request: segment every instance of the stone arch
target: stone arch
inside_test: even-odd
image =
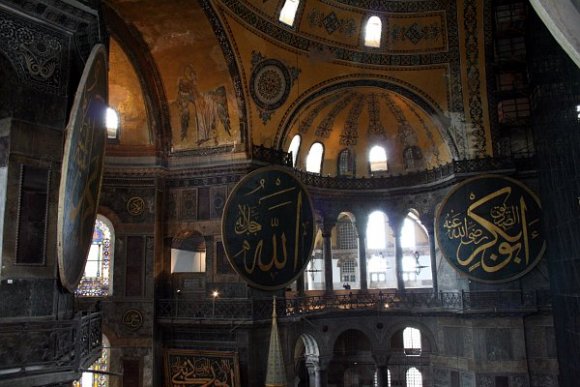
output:
[[[298,338],[294,347],[294,372],[296,381],[295,386],[310,386],[308,387],[320,386],[320,352],[318,344],[315,338],[310,333],[303,333]]]
[[[371,341],[366,333],[357,328],[348,327],[339,333],[335,338],[332,353],[332,357],[328,369],[328,384],[343,382],[343,387],[365,385],[372,385],[376,366],[373,358]]]
[[[164,155],[168,154],[172,141],[172,135],[168,104],[160,74],[147,44],[137,29],[125,22],[121,16],[108,3],[103,3],[102,7],[107,23],[107,28],[129,59],[140,81],[146,107],[147,119],[150,125],[156,149]]]

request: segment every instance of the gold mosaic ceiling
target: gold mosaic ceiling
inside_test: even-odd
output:
[[[286,150],[292,135],[302,133],[305,144],[321,140],[326,146],[325,158],[333,159],[344,146],[350,146],[361,159],[356,165],[364,165],[368,146],[381,141],[387,149],[395,173],[405,172],[402,156],[406,147],[415,146],[421,150],[426,169],[469,153],[470,142],[485,147],[490,133],[468,125],[480,137],[469,139],[468,133],[449,131],[447,111],[458,110],[459,121],[472,120],[465,112],[477,113],[478,125],[486,128],[486,111],[467,110],[469,88],[458,87],[474,69],[460,70],[463,49],[450,34],[449,23],[461,27],[463,21],[448,19],[457,5],[441,0],[392,1],[314,0],[302,1],[293,28],[277,21],[283,0],[110,0],[107,4],[142,42],[146,48],[145,63],[155,70],[163,93],[158,102],[167,114],[165,137],[170,137],[171,152],[190,151],[232,146],[241,151],[249,144],[262,144]],[[143,48],[127,44],[127,38],[114,27],[113,36],[120,44],[112,44],[111,83],[111,101],[117,104],[130,122],[122,131],[118,147],[158,146],[161,123],[142,122],[143,117],[151,112],[151,99],[144,94],[143,83],[153,78],[135,59]],[[379,14],[383,22],[382,44],[377,50],[364,47],[361,36],[362,26],[371,14]],[[476,92],[486,78],[479,73],[478,84],[469,84]],[[326,87],[342,82],[343,86],[330,90]]]

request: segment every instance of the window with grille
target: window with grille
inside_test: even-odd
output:
[[[423,385],[423,381],[421,372],[415,367],[412,367],[407,370],[406,375],[406,387],[422,387]]]
[[[341,269],[341,275],[343,282],[355,282],[356,280],[356,265],[354,260],[350,259],[349,260],[345,260],[342,264]]]
[[[338,249],[357,249],[357,238],[355,228],[351,221],[347,220],[337,222],[338,244]]]
[[[354,158],[352,153],[349,149],[345,149],[340,152],[339,157],[339,168],[338,175],[343,176],[353,175],[355,167],[354,166]]]

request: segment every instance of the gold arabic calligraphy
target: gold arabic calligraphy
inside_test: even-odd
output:
[[[236,380],[234,367],[230,359],[222,359],[202,357],[198,358],[184,357],[175,357],[171,366],[171,370],[172,374],[171,379],[173,386],[177,386],[224,387],[235,387],[235,380]]]
[[[264,179],[260,179],[256,187],[243,195],[247,197],[257,196],[254,205],[238,204],[238,214],[235,222],[234,233],[243,237],[241,248],[233,257],[242,257],[244,269],[247,274],[252,274],[257,267],[263,272],[270,272],[272,279],[277,273],[270,271],[274,268],[280,271],[286,268],[288,261],[288,243],[294,241],[292,262],[294,272],[298,267],[300,258],[299,249],[299,243],[301,239],[301,226],[306,226],[301,221],[303,201],[302,192],[298,187],[294,186],[284,188],[280,187],[281,183],[280,178],[276,178],[272,183],[274,188],[273,192],[268,190],[268,182]],[[294,229],[290,230],[285,227],[291,219],[280,219],[278,211],[288,206],[292,206],[294,219]],[[271,257],[263,257],[263,251],[271,251]],[[264,247],[271,242],[270,249]],[[256,243],[255,237],[259,238]]]
[[[530,262],[530,241],[539,237],[541,233],[533,227],[539,223],[539,219],[528,219],[528,206],[523,195],[516,200],[512,200],[512,187],[507,186],[477,199],[472,192],[469,197],[473,202],[467,209],[467,213],[455,213],[453,210],[445,214],[443,226],[448,239],[458,242],[455,257],[458,264],[467,268],[471,272],[479,268],[488,273],[495,273],[507,267],[511,263],[528,266]]]

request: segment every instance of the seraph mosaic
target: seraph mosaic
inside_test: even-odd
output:
[[[177,97],[175,102],[179,110],[179,116],[180,138],[182,142],[194,137],[196,146],[218,145],[220,138],[224,135],[229,138],[233,137],[227,100],[226,88],[222,85],[210,90],[202,91],[199,88],[197,73],[190,64],[185,69],[183,76],[179,78],[178,83]]]
[[[436,236],[442,253],[454,269],[474,280],[493,283],[506,282],[519,278],[531,270],[539,261],[547,248],[542,227],[542,212],[539,200],[526,186],[515,180],[501,176],[491,175],[484,175],[467,180],[453,189],[444,200],[436,216]]]

